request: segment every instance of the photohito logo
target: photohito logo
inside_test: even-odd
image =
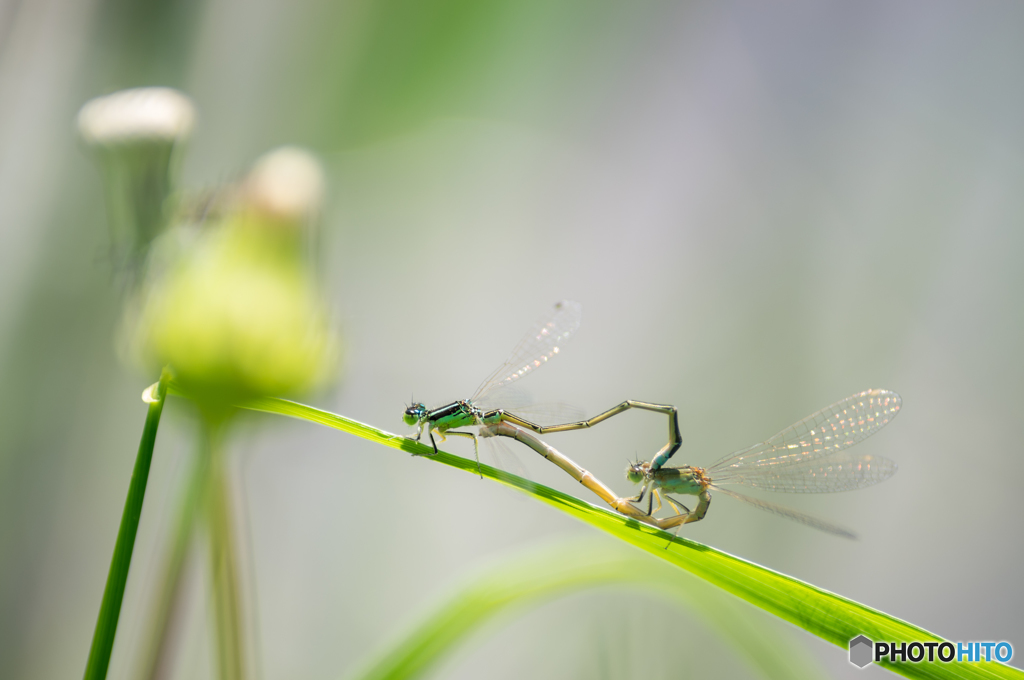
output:
[[[1007,642],[916,642],[874,642],[862,634],[850,640],[849,645],[850,662],[861,669],[874,662],[887,660],[893,663],[906,662],[916,663],[926,660],[947,663],[954,661],[976,662],[981,660],[1008,663],[1013,658],[1013,646]]]

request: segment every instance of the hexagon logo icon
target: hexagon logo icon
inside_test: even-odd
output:
[[[860,668],[863,668],[873,662],[873,642],[864,635],[860,635],[849,641],[849,659],[852,664]]]

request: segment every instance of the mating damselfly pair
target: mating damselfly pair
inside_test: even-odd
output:
[[[477,437],[502,436],[519,440],[570,474],[621,513],[666,530],[703,519],[710,504],[710,490],[719,491],[760,508],[837,535],[855,537],[848,530],[797,511],[739,493],[724,486],[735,484],[774,491],[797,493],[826,493],[862,488],[885,480],[898,469],[893,461],[869,454],[851,454],[848,449],[878,431],[897,415],[902,405],[898,393],[882,389],[860,392],[827,407],[790,426],[769,439],[729,455],[705,468],[690,466],[665,466],[682,443],[675,406],[628,400],[590,419],[555,425],[538,425],[502,407],[502,390],[555,358],[580,325],[581,305],[563,300],[521,340],[507,360],[483,382],[472,397],[429,410],[422,402],[407,407],[404,416],[405,423],[418,426],[416,441],[426,430],[436,453],[434,433],[472,438],[479,465]],[[621,497],[577,464],[533,435],[585,429],[632,408],[665,413],[669,420],[669,442],[649,461],[639,461],[627,467],[627,480],[643,486],[636,497]],[[693,511],[668,494],[697,496],[698,503]],[[662,495],[677,514],[659,520],[653,514],[662,508]],[[634,506],[645,498],[649,499],[646,511]],[[478,434],[454,428],[479,427]]]

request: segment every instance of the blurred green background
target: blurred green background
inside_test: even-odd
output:
[[[74,113],[88,98],[126,87],[169,84],[194,97],[201,117],[184,166],[184,185],[195,188],[234,179],[261,153],[281,143],[299,143],[317,152],[328,168],[328,203],[318,259],[344,338],[346,362],[336,389],[314,404],[398,433],[410,394],[430,404],[467,396],[553,301],[566,297],[584,303],[584,324],[563,358],[524,385],[541,400],[566,400],[594,413],[629,397],[678,405],[686,443],[675,459],[705,465],[855,391],[882,386],[902,393],[905,413],[863,448],[898,461],[900,473],[880,487],[826,498],[772,498],[852,527],[863,539],[849,543],[718,497],[706,519],[684,534],[837,592],[955,640],[1007,640],[1023,650],[1019,481],[1024,475],[1019,431],[1024,402],[1024,266],[1024,6],[1014,3],[667,3],[257,0],[237,1],[12,0],[0,11],[0,677],[77,678],[83,670],[145,411],[138,394],[154,379],[124,369],[113,347],[121,303],[112,269],[100,174],[74,137]],[[252,416],[245,435],[234,440],[263,678],[336,678],[351,670],[477,566],[541,541],[560,541],[592,530],[490,483],[309,424]],[[489,634],[439,672],[445,677],[653,677],[679,677],[682,657],[688,671],[741,678],[749,669],[697,619],[645,596],[606,589],[551,603]],[[172,401],[160,437],[109,678],[134,677],[136,647],[193,438],[192,425]],[[632,413],[590,432],[553,435],[549,442],[626,494],[625,461],[662,445],[664,424],[653,416]],[[193,596],[176,669],[182,679],[210,676],[207,606],[198,562],[190,572]],[[749,608],[749,614],[807,648],[833,677],[881,677],[885,670],[854,670],[841,651]],[[520,454],[532,478],[575,494],[583,491],[562,473]],[[471,443],[451,440],[448,450],[472,456]]]

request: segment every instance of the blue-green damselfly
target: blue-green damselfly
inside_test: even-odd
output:
[[[418,427],[415,438],[418,442],[426,429],[435,454],[437,450],[434,432],[445,442],[446,435],[456,435],[473,439],[476,458],[479,464],[478,435],[471,432],[456,431],[455,428],[492,425],[502,422],[508,422],[540,434],[585,429],[632,408],[664,413],[669,419],[669,441],[655,456],[654,461],[667,461],[682,443],[675,406],[628,400],[590,419],[555,425],[538,425],[501,407],[501,390],[533,372],[558,355],[564,345],[579,328],[582,308],[579,303],[564,300],[557,303],[551,313],[527,333],[506,360],[485,379],[470,399],[459,400],[431,410],[422,403],[414,403],[405,410],[403,418],[407,425]]]

